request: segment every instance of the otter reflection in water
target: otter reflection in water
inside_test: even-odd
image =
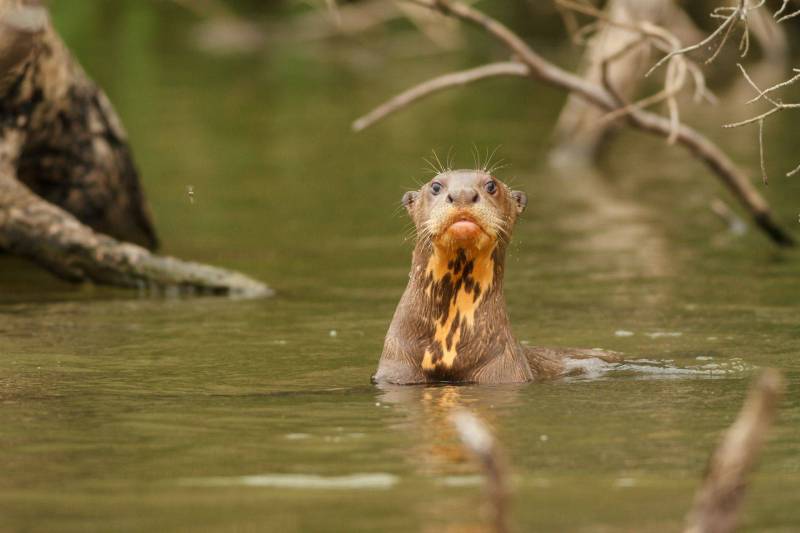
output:
[[[443,171],[418,190],[406,193],[402,201],[416,228],[417,237],[408,284],[397,308],[386,337],[378,369],[372,381],[401,384],[441,382],[484,383],[515,383],[555,377],[580,370],[580,360],[599,359],[608,362],[620,361],[618,354],[601,350],[544,348],[522,346],[512,335],[507,316],[502,284],[506,251],[516,219],[525,209],[528,200],[522,191],[514,191],[489,173],[477,170]]]

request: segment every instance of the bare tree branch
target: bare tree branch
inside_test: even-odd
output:
[[[437,92],[453,87],[463,86],[477,81],[493,77],[508,76],[525,76],[529,74],[528,67],[518,62],[511,61],[494,63],[467,70],[446,74],[417,85],[399,94],[353,122],[352,127],[353,131],[360,131],[391,114],[404,108],[418,100]]]
[[[766,201],[755,189],[747,178],[721,149],[700,133],[682,123],[675,134],[673,123],[669,119],[651,112],[634,109],[626,116],[628,124],[635,128],[665,138],[675,135],[675,142],[682,145],[709,167],[749,212],[757,225],[771,237],[774,242],[782,246],[791,246],[795,244],[794,238],[777,224]],[[551,63],[538,54],[510,29],[498,21],[463,3],[449,0],[410,0],[417,4],[423,5],[464,21],[485,31],[511,51],[521,63],[528,67],[531,78],[561,90],[574,93],[588,102],[607,111],[615,111],[620,105],[615,96],[604,87],[588,81]]]

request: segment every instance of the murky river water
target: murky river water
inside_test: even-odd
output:
[[[128,1],[124,10],[71,14],[59,7],[60,26],[89,71],[107,87],[129,129],[167,253],[242,270],[273,285],[278,295],[269,300],[165,299],[110,289],[67,285],[17,259],[0,257],[0,531],[473,531],[483,523],[478,470],[460,448],[447,420],[454,406],[466,406],[483,415],[498,432],[514,472],[513,523],[519,531],[675,531],[680,528],[711,447],[739,408],[749,382],[759,366],[782,368],[789,383],[779,419],[750,488],[743,520],[748,531],[796,531],[800,524],[800,331],[798,314],[800,255],[776,250],[752,230],[740,238],[730,234],[707,206],[717,196],[731,202],[702,167],[658,141],[626,133],[597,174],[557,174],[545,165],[549,131],[561,102],[559,95],[516,80],[498,81],[437,97],[360,135],[349,133],[349,120],[412,81],[469,64],[460,53],[411,58],[389,40],[284,49],[273,43],[263,55],[220,59],[193,51],[182,39],[191,19],[173,8]],[[510,387],[376,388],[369,383],[389,320],[406,281],[411,245],[403,240],[408,224],[395,208],[402,192],[424,177],[421,159],[432,147],[454,150],[467,167],[472,143],[500,149],[511,165],[499,173],[530,193],[529,210],[518,227],[505,281],[515,334],[531,343],[609,348],[663,363],[664,371],[622,371],[601,378]],[[800,186],[777,171],[794,167],[799,145],[789,117],[776,120],[767,131],[775,179],[765,192],[797,236]],[[755,131],[718,132],[721,117],[710,112],[697,119],[746,165],[756,166]]]

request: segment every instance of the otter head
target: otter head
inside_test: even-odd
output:
[[[524,192],[512,190],[497,178],[481,170],[453,170],[440,173],[418,190],[407,192],[401,201],[414,222],[420,240],[429,240],[438,251],[450,256],[457,250],[464,250],[469,256],[493,249],[498,242],[505,242],[509,239],[518,215],[524,211],[528,200]]]

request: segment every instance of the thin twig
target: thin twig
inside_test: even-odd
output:
[[[788,5],[791,0],[783,0],[783,2],[779,10],[774,13],[774,16],[776,19],[780,17],[786,9]]]
[[[738,63],[737,66],[740,70],[743,76],[750,86],[758,93],[756,97],[746,102],[746,104],[754,103],[758,100],[763,97],[772,104],[777,106],[779,104],[766,95],[774,89],[772,88],[762,91],[756,83],[752,79],[746,70],[741,63]]]
[[[399,94],[353,122],[352,127],[353,131],[360,131],[366,128],[385,117],[431,94],[453,87],[461,86],[492,77],[509,76],[520,76],[524,77],[529,75],[529,68],[520,62],[511,61],[494,63],[467,70],[446,74],[419,84]]]
[[[778,19],[776,22],[781,23],[785,21],[796,17],[800,15],[800,10],[797,10]]]
[[[783,109],[781,106],[777,106],[761,114],[756,116],[739,122],[731,123],[723,125],[723,128],[735,128],[743,126],[761,121],[771,115]]]
[[[766,170],[765,156],[764,143],[764,119],[758,120],[759,130],[758,134],[759,136],[759,149],[760,165],[762,176],[762,180],[765,185],[768,184],[768,178]]]
[[[788,80],[779,83],[763,90],[756,84],[742,65],[738,64],[739,69],[747,82],[756,92],[758,95],[746,103],[750,104],[757,101],[762,98],[773,106],[772,108],[754,117],[741,121],[724,125],[725,128],[736,128],[754,123],[758,123],[758,133],[760,164],[762,175],[762,179],[766,185],[768,179],[766,169],[764,141],[764,123],[766,118],[780,111],[787,109],[796,109],[800,108],[800,103],[785,103],[768,95],[777,90],[791,85],[800,80],[800,73],[797,68],[793,70],[798,73]],[[790,177],[800,170],[800,166],[786,174]]]
[[[762,0],[753,6],[748,5],[748,0],[738,0],[738,5],[715,8],[711,15],[712,18],[722,19],[720,25],[707,37],[696,44],[684,47],[670,52],[654,64],[645,76],[648,76],[666,62],[676,56],[685,55],[712,45],[716,39],[720,38],[719,42],[711,55],[705,62],[707,64],[713,62],[719,55],[729,39],[732,32],[737,23],[742,22],[745,27],[740,42],[739,47],[742,57],[746,56],[750,48],[749,23],[748,17],[751,12],[761,8],[765,5],[766,0]]]
[[[774,105],[778,105],[778,103],[765,96],[775,91],[793,84],[799,80],[800,80],[800,73],[785,81],[772,86],[762,91],[749,79],[749,76],[741,65],[738,65],[752,86],[758,90],[757,96],[746,102],[748,104],[756,102],[763,97],[764,98]]]

